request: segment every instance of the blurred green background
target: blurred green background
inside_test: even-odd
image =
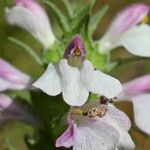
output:
[[[0,0],[0,56],[8,61],[21,70],[31,75],[34,80],[40,75],[43,70],[24,50],[7,40],[9,36],[15,37],[23,41],[33,48],[40,56],[42,53],[42,46],[27,32],[20,28],[8,25],[5,19],[4,9],[13,5],[15,1],[11,0]],[[25,124],[17,122],[11,122],[0,128],[0,150],[6,150],[8,139],[16,148],[16,150],[25,150],[27,149],[23,141],[23,134],[32,132],[32,128]],[[132,3],[139,2],[144,2],[150,4],[150,0],[97,0],[93,13],[97,11],[103,4],[109,4],[110,7],[106,15],[99,24],[99,26],[95,32],[93,36],[94,40],[100,38],[106,30],[115,15],[119,10],[128,5]],[[142,61],[137,61],[130,63],[125,64],[118,67],[111,72],[112,75],[118,78],[123,82],[127,81],[136,77],[150,72],[150,60],[140,60]],[[139,150],[150,150],[150,137],[144,135],[139,132],[133,128],[131,131],[131,135],[137,145]],[[120,58],[124,59],[132,56],[128,52],[123,49],[116,49],[111,53],[114,60]],[[119,103],[118,106],[127,113],[133,121],[132,104],[128,103]],[[55,31],[56,35],[58,35],[60,31],[52,13],[46,6],[45,8],[51,20],[52,26]],[[76,3],[82,6],[88,1],[86,0],[70,0],[70,2]],[[55,4],[59,6],[62,11],[61,5],[60,1],[52,0]],[[57,28],[57,33],[56,31]]]

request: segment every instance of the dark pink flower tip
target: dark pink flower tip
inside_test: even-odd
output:
[[[86,54],[86,50],[82,40],[81,39],[80,35],[75,35],[72,39],[68,46],[67,47],[64,54],[64,58],[68,59],[69,57],[76,56],[82,58],[83,62],[85,60]]]

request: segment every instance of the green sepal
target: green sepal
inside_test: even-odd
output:
[[[55,42],[55,45],[54,43],[53,47],[50,48],[45,50],[44,53],[44,61],[46,64],[51,63],[58,63],[63,57],[63,55],[65,47],[63,40],[62,42]]]
[[[109,63],[105,65],[101,68],[102,71],[108,73],[114,69],[117,65],[119,63],[115,62],[110,62],[112,63]]]
[[[90,51],[89,56],[88,54],[88,59],[92,62],[93,66],[97,69],[101,69],[103,66],[107,64],[108,60],[108,59],[107,55],[103,55],[99,53],[97,49],[93,49],[93,51]]]
[[[99,97],[97,94],[90,93],[90,95],[88,99],[88,102],[97,101]]]

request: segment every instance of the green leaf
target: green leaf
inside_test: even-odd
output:
[[[66,117],[64,117],[69,109],[69,107],[64,101],[61,95],[53,97],[53,96],[46,95],[45,93],[38,91],[32,91],[31,94],[33,106],[37,112],[37,113],[43,121],[48,131],[50,135],[53,140],[57,140],[55,139],[62,133],[64,129],[64,125],[66,125],[66,120],[64,118]]]
[[[8,138],[6,140],[7,149],[10,150],[16,150],[16,149],[13,144],[12,144]]]
[[[45,1],[44,3],[48,5],[52,10],[57,18],[58,22],[59,23],[61,28],[62,28],[64,32],[69,32],[70,31],[70,27],[68,23],[66,18],[62,13],[53,3],[49,1]]]
[[[69,0],[61,0],[62,4],[63,2],[64,7],[66,10],[69,17],[70,19],[73,15],[73,8],[71,4],[70,5]]]
[[[102,18],[106,13],[109,7],[108,5],[104,5],[106,6],[102,6],[104,7],[98,11],[93,17],[92,15],[89,25],[89,31],[90,35],[94,32],[97,27],[98,24]]]
[[[86,18],[89,17],[90,12],[91,8],[91,5],[89,4],[85,5],[79,12],[80,13],[78,13],[72,18],[71,25],[72,30],[79,28],[81,28],[81,25],[85,23]]]
[[[43,63],[40,57],[36,54],[32,48],[31,48],[25,43],[20,40],[13,37],[9,37],[8,40],[14,43],[25,50],[39,65],[43,65]]]

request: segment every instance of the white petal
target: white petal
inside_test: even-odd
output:
[[[136,26],[132,28],[123,34],[118,43],[119,44],[123,46],[131,53],[135,55],[147,57],[150,57],[150,26],[148,25],[147,25],[141,24],[143,25]]]
[[[1,78],[0,79],[0,91],[4,91],[10,88],[11,88],[11,83]]]
[[[109,105],[107,114],[111,116],[117,123],[120,127],[127,131],[129,131],[129,130],[131,127],[131,122],[127,115],[126,114],[115,107],[114,106],[110,106]]]
[[[72,106],[80,106],[82,105],[87,101],[89,93],[86,89],[82,83],[80,79],[80,73],[78,68],[69,66],[66,59],[62,59],[59,65],[59,67],[63,84],[63,93],[62,91],[63,97],[66,103]]]
[[[107,122],[109,124],[113,126],[120,135],[119,141],[117,145],[117,148],[123,150],[133,150],[135,147],[135,145],[127,131],[121,127],[115,119],[108,115],[107,114],[104,118],[103,116],[103,120]]]
[[[90,150],[94,150],[105,149],[110,150],[114,149],[114,148],[116,144],[119,139],[119,135],[117,131],[110,125],[106,123],[103,119],[99,119],[99,118],[95,120],[92,120],[85,117],[79,117],[79,115],[77,119],[76,117],[76,121],[78,122],[78,130],[80,130],[76,133],[74,134],[77,134],[75,140],[74,144],[77,144],[77,147],[81,147],[81,150],[84,149]],[[75,143],[76,142],[78,143]]]
[[[116,79],[99,71],[97,70],[93,72],[95,73],[94,74],[93,79],[90,86],[90,91],[94,93],[106,96],[107,98],[111,98],[117,96],[122,90],[122,86],[119,80]]]
[[[91,82],[93,78],[94,70],[93,66],[91,62],[87,60],[86,59],[83,63],[83,67],[81,69],[81,82],[82,80],[83,84],[85,84],[85,85],[88,89],[90,82],[91,84]]]
[[[7,109],[12,103],[13,102],[11,98],[8,96],[4,94],[0,94],[0,109]]]
[[[120,132],[120,137],[117,147],[119,150],[134,150],[135,149],[135,145],[128,132],[122,132],[124,131]]]
[[[150,134],[150,114],[149,116],[150,112],[150,94],[142,94],[132,97],[134,112],[135,118],[135,122],[138,127],[143,131],[148,134]]]
[[[57,67],[52,64],[49,64],[45,72],[44,73],[33,85],[34,86],[41,89],[43,91],[49,95],[55,96],[56,95],[60,94],[61,92],[61,83],[60,78],[57,72],[56,68]]]
[[[14,89],[20,89],[18,90],[26,88],[28,86],[31,79],[30,78],[28,75],[20,71],[16,68],[4,60],[2,59],[0,59],[0,92],[1,90]]]
[[[103,142],[103,138],[102,140],[101,137],[97,135],[88,127],[82,127],[77,130],[74,139],[75,137],[74,143],[73,150],[109,150]]]
[[[50,24],[47,17],[45,13],[40,13],[40,15],[32,13],[31,11],[27,9],[20,6],[16,6],[10,9],[6,9],[6,17],[9,23],[13,25],[17,25],[25,29],[29,32],[36,38],[47,48],[53,44],[55,40],[55,37],[51,29]]]

